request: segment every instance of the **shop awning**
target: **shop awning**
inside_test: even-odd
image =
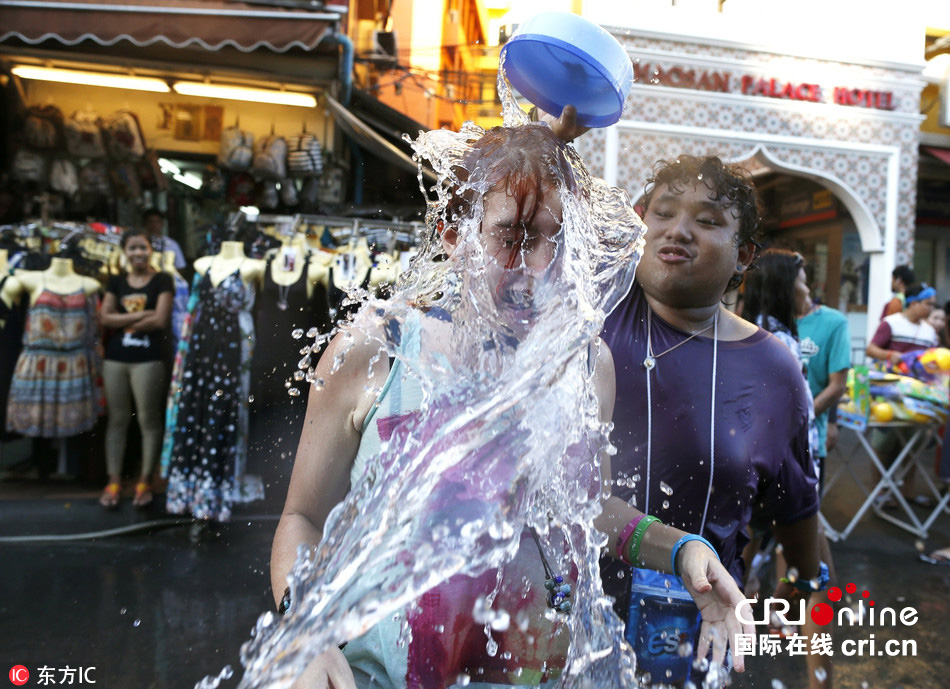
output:
[[[329,95],[324,95],[336,123],[346,134],[360,146],[371,153],[396,166],[414,172],[418,172],[418,165],[411,157],[381,136],[362,120]],[[424,166],[423,173],[430,181],[437,181],[436,174]]]
[[[327,34],[332,33],[335,24],[346,10],[345,6],[332,6],[336,11],[314,11],[255,5],[227,0],[88,0],[0,0],[0,41],[19,40],[33,46],[52,43],[72,46],[88,42],[110,47],[125,42],[141,47],[163,44],[175,48],[200,47],[214,52],[227,47],[246,53],[260,49],[281,53],[294,49],[313,50]]]
[[[923,150],[947,164],[950,165],[950,149],[925,146],[924,145]]]

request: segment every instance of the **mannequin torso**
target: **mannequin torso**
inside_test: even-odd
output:
[[[173,251],[167,250],[163,252],[161,265],[158,269],[172,276],[173,280],[178,281],[183,279],[176,269],[175,264],[176,255]]]
[[[60,295],[68,295],[81,290],[88,295],[94,294],[100,290],[100,283],[94,279],[77,274],[74,270],[72,259],[53,257],[49,269],[42,271],[18,271],[14,283],[19,286],[19,291],[26,291],[30,296],[30,305],[34,304],[45,289]]]
[[[196,272],[202,275],[207,273],[211,281],[212,285],[216,286],[235,271],[240,270],[240,277],[246,284],[260,286],[263,278],[266,262],[259,259],[250,259],[244,253],[242,242],[227,241],[222,243],[221,251],[215,255],[202,257],[196,260],[194,265]]]

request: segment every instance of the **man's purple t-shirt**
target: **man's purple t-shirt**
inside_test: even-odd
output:
[[[785,525],[815,514],[819,505],[808,447],[806,381],[788,348],[761,328],[751,337],[735,342],[719,342],[716,366],[715,459],[712,492],[708,491],[710,476],[710,412],[713,354],[712,337],[696,337],[657,359],[651,382],[652,416],[652,456],[649,477],[647,470],[647,400],[645,358],[647,354],[647,302],[637,282],[628,295],[608,317],[602,334],[613,355],[616,369],[617,391],[612,442],[619,450],[612,459],[613,493],[672,526],[698,534],[708,494],[709,504],[703,536],[713,544],[727,569],[738,579],[742,577],[741,550],[747,540],[744,530],[753,515]],[[690,336],[674,328],[653,314],[651,327],[654,357]],[[615,576],[605,577],[605,586],[617,581]]]

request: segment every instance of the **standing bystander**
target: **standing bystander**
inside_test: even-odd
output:
[[[892,272],[892,297],[885,306],[882,312],[881,318],[882,320],[888,316],[899,313],[904,309],[905,301],[905,289],[916,282],[916,277],[912,269],[906,265],[899,265]]]
[[[179,270],[184,269],[187,264],[182,250],[178,242],[164,233],[165,219],[165,214],[155,207],[145,210],[143,217],[143,225],[148,234],[154,250],[162,257],[163,251],[171,251],[175,253],[174,267]]]

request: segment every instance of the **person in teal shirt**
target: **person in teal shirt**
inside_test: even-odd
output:
[[[821,468],[819,482],[821,486],[824,472],[824,459],[837,442],[837,425],[829,420],[829,412],[835,408],[846,387],[846,379],[851,362],[849,325],[846,316],[835,309],[819,304],[813,304],[806,313],[800,315],[797,321],[803,363],[806,367],[809,386],[814,397],[815,413],[819,431],[819,464]]]

